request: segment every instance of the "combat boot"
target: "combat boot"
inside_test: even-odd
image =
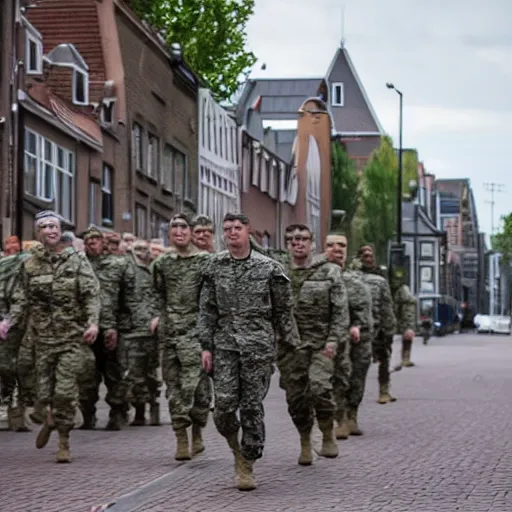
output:
[[[54,424],[47,418],[43,424],[36,438],[36,448],[40,449],[44,448],[47,444],[51,436],[52,432],[55,428]]]
[[[380,384],[379,389],[380,387],[380,390],[378,402],[380,404],[385,404],[396,401],[396,398],[390,395],[389,390],[389,384]]]
[[[346,416],[346,415],[345,411],[341,416],[339,420],[337,421],[337,425],[335,429],[335,435],[336,439],[341,440],[345,440],[349,438],[349,434],[348,423]]]
[[[311,432],[301,433],[300,438],[301,451],[298,460],[298,464],[304,466],[311,465],[313,462],[313,455],[311,441]]]
[[[153,426],[159,426],[161,425],[160,420],[160,411],[159,404],[157,403],[152,403],[150,407],[150,425]]]
[[[349,407],[347,413],[348,411],[348,429],[351,435],[358,436],[363,435],[363,431],[359,428],[358,421],[358,409],[355,407]]]
[[[253,474],[253,467],[254,461],[249,460],[244,458],[239,451],[235,453],[235,461],[236,483],[237,488],[242,491],[248,491],[256,489],[257,486],[255,478]]]
[[[175,430],[176,440],[176,445],[175,460],[180,461],[185,461],[191,459],[189,448],[189,443],[188,434],[186,429]]]
[[[89,409],[83,409],[82,412],[83,420],[82,424],[79,428],[79,429],[86,430],[94,430],[96,425],[96,417],[94,412]]]
[[[8,421],[8,426],[9,430],[16,432],[30,432],[31,430],[27,425],[25,419],[25,407],[19,405],[15,407],[9,406],[7,411]]]
[[[143,426],[146,424],[145,415],[145,404],[141,404],[143,405],[136,405],[135,408],[135,415],[134,419],[131,423],[130,426]]]
[[[339,453],[338,447],[335,441],[333,429],[333,421],[327,421],[319,423],[319,427],[322,433],[323,438],[322,445],[319,455],[323,457],[330,458],[336,458]]]
[[[416,365],[410,360],[411,355],[412,341],[402,341],[402,366],[405,367],[412,367]]]
[[[59,463],[67,463],[71,462],[71,456],[69,442],[69,433],[59,433],[58,446],[58,450],[56,456],[56,461]]]
[[[205,449],[202,437],[202,428],[196,424],[192,424],[192,456],[197,455],[205,450]]]
[[[109,420],[105,428],[106,430],[111,431],[120,431],[122,427],[121,426],[123,421],[122,414],[123,416],[123,411],[116,408],[111,408],[109,415]]]

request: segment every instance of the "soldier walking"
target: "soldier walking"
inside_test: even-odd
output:
[[[225,437],[234,454],[237,486],[241,490],[251,490],[257,488],[253,472],[253,463],[263,455],[265,433],[263,401],[268,391],[275,357],[275,340],[277,334],[282,345],[288,346],[290,351],[297,345],[297,333],[293,316],[290,284],[281,267],[278,263],[251,249],[249,238],[250,228],[249,220],[245,215],[228,213],[224,218],[223,231],[228,250],[213,255],[205,271],[201,297],[198,330],[202,348],[202,363],[207,373],[213,372],[215,399],[214,422],[219,433]],[[239,440],[240,427],[242,431],[241,444]]]
[[[27,328],[34,341],[35,347],[38,400],[49,410],[45,422],[37,437],[36,446],[42,449],[48,442],[52,432],[55,428],[59,435],[57,462],[71,462],[69,436],[75,421],[75,412],[78,395],[78,379],[84,373],[87,363],[92,363],[92,353],[85,344],[92,344],[97,338],[100,308],[99,284],[89,263],[84,256],[71,249],[57,253],[61,232],[60,219],[56,213],[47,211],[36,215],[36,231],[43,246],[35,251],[23,262],[19,279],[13,292],[9,318],[0,321],[0,338],[5,339],[8,330],[22,327],[24,321],[28,320]],[[27,319],[26,311],[30,312]]]

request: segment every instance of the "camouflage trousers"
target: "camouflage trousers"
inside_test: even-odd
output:
[[[38,400],[43,407],[50,406],[55,425],[59,433],[67,434],[73,427],[75,423],[75,415],[79,391],[78,382],[83,376],[85,369],[93,366],[93,356],[89,347],[79,341],[55,345],[35,344],[37,386],[37,394]]]
[[[219,350],[215,349],[213,359],[213,376],[215,399],[215,407],[213,415],[215,425],[219,433],[225,437],[235,434],[242,428],[241,451],[242,455],[248,460],[255,460],[262,457],[265,440],[264,408],[263,401],[268,392],[273,371],[273,359],[265,358],[258,359],[254,354],[244,354],[233,351]],[[238,410],[240,419],[237,417]]]
[[[299,433],[310,433],[316,416],[320,429],[331,428],[335,410],[335,404],[333,392],[334,376],[334,361],[323,355],[321,350],[308,348],[286,352],[279,351],[277,364],[280,371],[280,387],[285,390],[289,414]]]
[[[19,337],[14,333],[10,333],[5,341],[0,340],[0,404],[10,404],[16,386],[17,370],[17,355],[19,344]]]
[[[162,355],[162,369],[163,379],[166,384],[166,396],[168,400],[173,430],[181,430],[194,424],[204,427],[207,422],[211,398],[211,390],[210,383],[201,363],[201,349],[197,340],[186,334],[169,339],[164,339]]]
[[[107,389],[107,394],[105,400],[112,410],[118,411],[125,410],[126,408],[128,386],[125,378],[125,370],[122,365],[124,358],[123,336],[119,337],[117,349],[108,351],[105,347],[103,334],[100,334],[95,342],[92,346],[92,352],[95,364],[88,367],[80,381],[79,390],[79,396],[80,406],[85,418],[94,417],[96,410],[96,405],[99,399],[99,388],[103,380]]]
[[[357,408],[361,403],[363,399],[368,371],[371,364],[372,354],[372,346],[370,337],[366,337],[362,334],[359,343],[350,343],[350,351],[349,355],[351,364],[351,370],[349,382],[349,387],[347,391],[346,398],[347,406],[353,408]]]
[[[127,362],[122,364],[127,367],[127,392],[129,402],[134,406],[144,405],[147,403],[156,404],[160,395],[161,382],[158,378],[159,358],[159,346],[157,337],[153,336],[144,336],[130,337],[126,336],[123,340],[124,354]]]
[[[352,370],[352,364],[350,356],[351,343],[347,343],[344,348],[338,350],[334,359],[333,393],[335,404],[335,412],[334,417],[336,421],[341,422],[347,407],[347,399],[350,386],[350,381]]]
[[[390,365],[392,352],[393,336],[387,337],[380,335],[374,339],[372,346],[374,360],[378,362],[378,380],[379,384],[389,384],[390,380]]]

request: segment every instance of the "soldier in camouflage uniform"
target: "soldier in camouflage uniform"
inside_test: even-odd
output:
[[[350,341],[347,345],[348,349],[340,358],[336,357],[335,376],[336,420],[338,425],[336,429],[336,439],[347,439],[349,435],[363,435],[357,421],[359,407],[364,395],[366,379],[372,356],[373,323],[371,294],[359,272],[345,268],[348,242],[346,235],[332,234],[326,238],[326,255],[328,260],[338,265],[342,270],[342,277],[347,290],[350,318]]]
[[[40,449],[47,444],[52,432],[55,428],[59,435],[57,462],[70,462],[69,435],[75,423],[75,413],[78,394],[78,380],[85,370],[87,362],[92,362],[92,354],[86,345],[94,342],[98,333],[100,307],[99,296],[99,284],[90,265],[85,257],[72,249],[57,253],[61,233],[60,218],[53,212],[43,212],[36,216],[36,230],[43,247],[35,250],[33,254],[23,262],[19,278],[13,292],[9,318],[0,322],[0,338],[5,338],[7,330],[21,327],[27,319],[27,328],[34,337],[36,358],[38,399],[49,410],[45,422],[37,437],[36,446]],[[26,318],[27,310],[31,314]]]
[[[313,237],[308,227],[304,225],[293,225],[293,231],[289,231],[291,238],[291,261],[288,272],[291,282],[294,304],[294,314],[300,337],[298,349],[289,351],[288,347],[279,345],[278,358],[278,365],[281,375],[280,384],[285,391],[290,415],[299,433],[301,449],[298,461],[299,465],[310,465],[313,461],[311,442],[311,431],[316,417],[323,439],[320,455],[331,458],[338,457],[338,448],[333,435],[335,404],[333,392],[334,368],[334,359],[337,353],[343,353],[348,342],[348,305],[346,292],[339,267],[327,261],[325,256],[313,258]]]
[[[392,349],[393,337],[396,331],[396,320],[394,312],[394,307],[389,285],[376,263],[372,247],[366,245],[360,248],[358,255],[363,278],[370,290],[372,298],[372,309],[374,324],[373,357],[378,362],[379,404],[386,404],[397,400],[390,393],[390,364]]]
[[[176,251],[162,256],[152,264],[154,284],[157,293],[159,316],[151,325],[154,331],[158,324],[159,335],[163,343],[162,370],[167,389],[171,419],[177,442],[175,460],[189,460],[204,450],[202,430],[206,425],[210,407],[210,386],[207,375],[201,364],[201,346],[198,338],[196,325],[199,308],[199,300],[203,271],[210,257],[208,252],[198,250],[192,243],[192,233],[190,219],[184,214],[177,214],[170,222],[170,240]],[[189,437],[186,429],[192,427],[192,446],[189,448]]]
[[[291,242],[292,234],[297,224],[293,224],[288,226],[285,230],[285,240],[286,250],[282,250],[271,248],[265,248],[260,245],[251,233],[250,237],[250,241],[252,249],[273,259],[277,261],[282,264],[286,268],[288,268],[290,263],[290,258]]]
[[[202,251],[210,253],[215,253],[214,240],[213,238],[214,234],[214,228],[213,221],[208,217],[204,215],[199,215],[194,218],[192,225],[192,241],[195,246]]]
[[[265,435],[263,401],[268,391],[275,357],[275,337],[279,335],[281,345],[293,352],[297,343],[297,329],[293,318],[290,282],[278,263],[251,249],[249,239],[250,227],[248,218],[240,214],[226,214],[223,225],[224,236],[228,250],[213,255],[204,273],[204,280],[201,295],[198,331],[203,351],[202,362],[207,373],[213,372],[215,399],[214,422],[219,433],[225,437],[234,454],[238,489],[243,490],[256,489],[256,482],[253,475],[253,464],[263,454]],[[240,427],[242,431],[241,446],[239,440]]]
[[[99,398],[99,387],[103,377],[107,390],[106,402],[110,405],[109,419],[106,430],[120,430],[122,424],[126,421],[127,395],[127,382],[124,375],[126,369],[123,365],[125,355],[122,346],[118,346],[119,336],[129,333],[133,330],[132,318],[136,309],[141,305],[137,303],[135,291],[135,271],[133,262],[130,258],[106,253],[103,235],[96,227],[90,227],[83,235],[88,259],[100,283],[101,306],[100,325],[100,334],[92,347],[96,358],[96,371],[87,376],[80,384],[80,404],[84,420],[82,429],[94,429],[96,421],[96,404]]]
[[[132,321],[134,327],[133,331],[124,335],[122,342],[124,347],[125,363],[127,369],[128,393],[131,403],[135,409],[135,417],[131,426],[142,426],[146,424],[145,414],[146,404],[150,403],[150,425],[156,426],[160,425],[159,405],[158,401],[160,394],[160,383],[158,377],[159,355],[158,340],[156,336],[150,332],[150,322],[157,314],[156,295],[153,286],[153,280],[149,266],[150,258],[149,243],[145,241],[136,241],[132,248],[135,267],[135,296],[140,306],[135,309]]]

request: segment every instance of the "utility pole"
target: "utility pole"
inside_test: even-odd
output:
[[[487,204],[490,204],[491,208],[491,236],[493,236],[495,231],[494,220],[495,193],[499,193],[504,192],[504,185],[492,182],[490,183],[484,183],[485,189],[490,193],[491,197],[490,201],[486,201]]]

